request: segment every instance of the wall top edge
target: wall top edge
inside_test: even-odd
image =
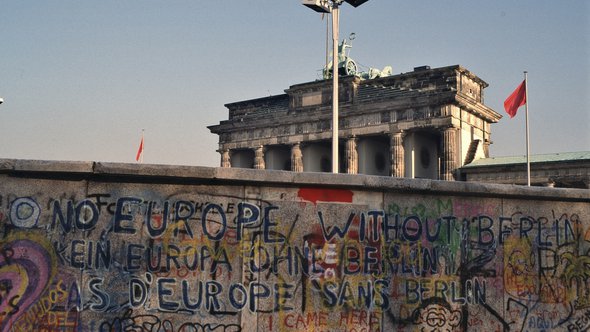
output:
[[[300,173],[285,171],[280,171],[192,166],[101,162],[79,161],[63,161],[8,159],[0,159],[0,176],[6,176],[68,180],[77,181],[81,180],[110,182],[176,184],[181,185],[185,184],[275,186],[298,187],[326,187],[389,192],[407,192],[425,194],[440,194],[461,196],[482,197],[516,198],[530,200],[551,200],[585,202],[590,202],[590,190],[583,189],[532,187],[513,185],[421,179],[396,178],[380,176],[304,172]]]

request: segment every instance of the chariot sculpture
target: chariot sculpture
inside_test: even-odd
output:
[[[349,37],[350,43],[347,42],[347,39],[342,40],[338,47],[338,76],[345,76],[354,75],[364,79],[374,79],[374,78],[390,76],[392,73],[392,66],[387,66],[382,70],[370,67],[368,72],[360,72],[357,63],[349,56],[350,50],[348,49],[352,48],[352,42],[355,38],[355,34],[353,32]],[[332,77],[333,69],[333,62],[329,61],[322,71],[324,80]]]

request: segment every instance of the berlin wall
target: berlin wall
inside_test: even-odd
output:
[[[12,160],[0,160],[0,331],[167,331],[171,332],[338,331],[353,332],[394,331],[587,331],[590,327],[590,191],[477,184],[368,176],[171,166]]]

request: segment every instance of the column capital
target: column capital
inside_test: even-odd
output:
[[[391,132],[390,135],[392,137],[397,137],[404,138],[406,136],[407,132],[406,130],[401,130],[399,131]]]
[[[452,125],[447,125],[449,126],[440,127],[439,130],[441,132],[456,131],[460,130],[460,128]]]

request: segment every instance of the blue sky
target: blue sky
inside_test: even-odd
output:
[[[61,1],[0,0],[0,95],[5,101],[0,107],[0,158],[133,162],[142,132],[145,128],[145,163],[218,166],[217,139],[206,127],[227,118],[226,103],[283,93],[289,86],[318,79],[325,57],[325,23],[318,14],[301,5],[299,0],[245,0],[185,1],[143,0]],[[590,150],[590,1],[552,0],[489,1],[445,0],[406,1],[372,0],[357,8],[344,4],[341,11],[341,36],[357,33],[350,55],[363,66],[381,68],[390,64],[395,74],[412,71],[414,67],[425,65],[436,67],[461,64],[491,85],[485,91],[485,104],[504,115],[503,101],[522,80],[524,70],[528,71],[531,150],[532,154]],[[525,154],[524,113],[522,108],[513,120],[506,116],[492,126],[491,156],[520,155]]]

